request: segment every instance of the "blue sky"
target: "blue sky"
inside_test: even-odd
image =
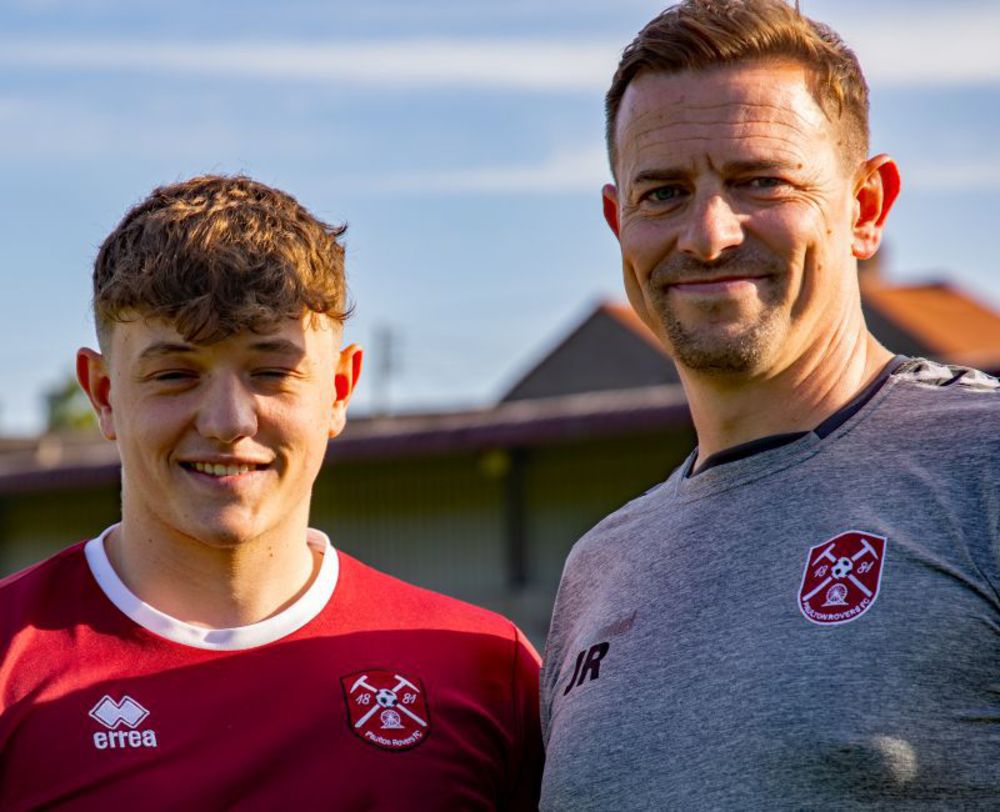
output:
[[[617,248],[601,217],[599,189],[607,177],[602,144],[602,97],[621,48],[663,4],[641,0],[410,0],[138,3],[128,0],[6,0],[0,7],[0,254],[3,298],[0,357],[7,384],[0,393],[0,433],[26,433],[40,428],[43,392],[70,371],[76,347],[94,342],[88,309],[90,267],[98,244],[126,210],[156,185],[204,172],[245,172],[289,191],[325,220],[348,223],[348,275],[357,310],[347,337],[367,345],[369,366],[356,405],[371,405],[381,329],[392,329],[397,359],[388,394],[394,409],[453,408],[490,402],[600,298],[621,298]],[[890,222],[887,260],[891,277],[901,282],[945,278],[1000,307],[1000,268],[992,242],[1000,206],[1000,4],[986,0],[954,0],[947,5],[923,0],[802,0],[803,11],[836,27],[857,50],[872,85],[873,147],[898,157],[905,189]]]

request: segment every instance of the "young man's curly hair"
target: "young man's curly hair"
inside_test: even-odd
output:
[[[322,313],[339,322],[348,317],[343,247],[338,241],[347,227],[329,225],[315,218],[290,195],[244,176],[203,176],[158,188],[128,212],[100,248],[94,266],[94,313],[99,342],[106,351],[114,323],[139,318],[163,319],[171,323],[188,342],[213,343],[244,329],[265,333],[283,319]]]

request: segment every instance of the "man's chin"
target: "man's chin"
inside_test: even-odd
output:
[[[670,340],[670,353],[677,364],[693,371],[708,375],[730,376],[735,375],[743,376],[755,374],[767,363],[769,342],[759,329],[727,335],[721,331],[715,334],[694,336],[689,333],[667,329]]]
[[[658,302],[657,315],[661,324],[661,334],[666,337],[668,352],[679,366],[706,375],[731,376],[745,376],[752,375],[764,369],[773,358],[783,332],[778,307],[769,306],[751,311],[737,307],[717,307],[706,309],[677,308],[667,299]]]

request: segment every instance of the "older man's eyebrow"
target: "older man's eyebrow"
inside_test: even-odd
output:
[[[688,177],[691,171],[676,167],[661,168],[642,170],[632,177],[632,183],[638,185],[653,182],[675,181]]]
[[[722,168],[723,174],[729,175],[740,174],[746,174],[769,171],[782,170],[788,171],[791,168],[787,162],[770,159],[762,159],[758,160],[742,160],[726,162]]]
[[[770,159],[748,159],[725,162],[720,170],[723,175],[736,175],[779,170],[786,171],[797,168],[785,161]],[[652,182],[666,182],[682,180],[692,175],[691,170],[680,167],[663,167],[639,171],[632,179],[633,184],[640,185]]]

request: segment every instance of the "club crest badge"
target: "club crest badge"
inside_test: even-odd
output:
[[[877,598],[880,586],[887,541],[885,537],[862,531],[847,531],[811,548],[808,553],[798,599],[800,610],[807,620],[818,625],[837,625],[855,620],[869,610]]]
[[[349,728],[361,739],[377,747],[388,750],[405,750],[414,747],[425,740],[430,730],[430,720],[425,692],[421,681],[392,670],[368,669],[341,678],[347,708]]]

